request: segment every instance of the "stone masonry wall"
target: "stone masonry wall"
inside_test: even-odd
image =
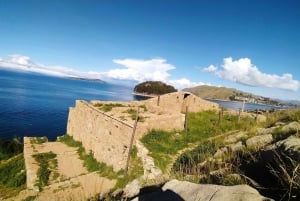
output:
[[[114,110],[106,113],[93,106],[95,103],[88,103],[84,101],[77,100],[75,108],[70,108],[67,129],[67,133],[72,136],[76,141],[80,141],[86,150],[92,152],[97,160],[113,166],[114,170],[118,171],[125,168],[126,162],[128,155],[130,141],[133,129],[134,120],[122,120],[118,117],[125,114],[121,112],[114,114]],[[157,105],[158,97],[149,100],[137,102],[125,103],[131,107],[136,108],[139,106],[143,105],[147,107],[148,112],[140,114],[141,116],[145,117],[143,122],[138,122],[135,139],[139,139],[152,129],[159,129],[168,131],[183,130],[184,128],[185,115],[183,114],[187,105],[190,112],[196,112],[204,110],[218,110],[218,105],[201,99],[191,94],[180,92],[168,94],[160,96],[159,105]]]
[[[129,147],[131,134],[133,129],[132,125],[126,124],[126,123],[107,115],[101,111],[97,110],[87,103],[83,101],[77,100],[75,108],[70,108],[68,121],[67,132],[69,135],[73,136],[74,140],[82,142],[83,146],[85,147],[86,151],[91,151],[94,155],[97,160],[113,166],[114,170],[118,171],[125,168]]]

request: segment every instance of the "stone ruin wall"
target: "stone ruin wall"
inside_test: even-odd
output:
[[[113,166],[114,170],[118,171],[125,168],[126,162],[128,155],[130,141],[133,129],[133,123],[129,123],[118,118],[111,116],[104,112],[97,109],[91,104],[84,101],[77,100],[75,108],[70,108],[67,129],[67,134],[72,135],[75,141],[80,141],[87,152],[91,151],[97,160]],[[161,115],[157,115],[153,118],[146,118],[144,122],[139,122],[136,130],[135,139],[139,139],[149,131],[153,129],[159,129],[169,131],[180,130],[184,130],[184,121],[185,117],[184,113],[187,104],[190,112],[195,112],[205,110],[217,110],[219,105],[205,101],[191,94],[185,95],[187,93],[178,92],[165,95],[160,97],[159,107],[157,104],[157,98],[153,98],[149,100],[139,102],[140,104],[144,104],[150,110],[158,112],[160,111],[164,111]]]
[[[125,167],[130,141],[131,136],[133,127],[126,123],[107,115],[104,113],[94,108],[86,102],[77,100],[75,108],[70,108],[67,129],[67,133],[73,137],[75,141],[80,141],[87,152],[91,151],[94,155],[97,160],[113,166],[114,170],[119,170]]]
[[[145,103],[149,108],[153,108],[153,106],[156,110],[160,110],[171,111],[174,113],[185,113],[186,109],[186,106],[188,106],[188,111],[191,112],[198,112],[208,110],[219,110],[219,105],[215,103],[204,100],[193,94],[186,92],[174,92],[176,93],[171,93],[167,94],[147,100]]]

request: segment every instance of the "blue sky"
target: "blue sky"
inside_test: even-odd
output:
[[[53,0],[49,1],[31,0],[0,0],[0,67],[10,69],[18,69],[43,73],[58,76],[75,76],[97,78],[115,82],[132,80],[138,82],[149,80],[161,80],[174,85],[180,89],[185,87],[203,84],[231,87],[261,95],[284,99],[295,99],[300,100],[300,72],[300,1],[294,0],[242,0],[237,1],[229,0],[225,1],[215,0],[182,1],[174,0],[105,1]]]

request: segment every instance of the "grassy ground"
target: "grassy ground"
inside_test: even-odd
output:
[[[239,151],[233,153],[229,151],[219,161],[213,160],[213,155],[219,148],[224,147],[223,137],[218,138],[210,138],[210,140],[204,137],[197,147],[191,150],[185,152],[179,156],[173,165],[172,169],[175,177],[199,183],[209,183],[227,185],[232,185],[244,183],[253,184],[250,178],[245,177],[243,170],[240,168],[246,165],[244,164],[255,163],[263,163],[258,161],[263,160],[258,150],[249,148],[245,148]],[[275,162],[269,162],[269,169],[274,176],[282,183],[280,189],[284,189],[288,192],[295,191],[295,189],[299,191],[299,175],[300,171],[299,158],[298,161],[289,157],[281,157],[281,155],[285,153],[278,152],[278,154],[275,149],[273,155]],[[282,122],[287,123],[300,120],[300,110],[289,110],[287,111],[279,111],[270,115],[267,121],[259,125],[262,127],[270,127],[274,126],[276,122]],[[280,125],[272,134],[274,140],[273,143],[279,140],[285,139],[291,135],[297,135],[297,131],[293,130],[287,131],[283,131]],[[215,171],[219,171],[218,174],[211,174]],[[240,129],[247,128],[241,125]],[[287,159],[285,162],[283,158]],[[252,134],[256,135],[257,133]]]
[[[223,115],[220,122],[219,119],[219,115],[213,111],[205,111],[198,113],[188,113],[188,132],[184,131],[177,131],[169,132],[157,130],[153,130],[143,137],[141,140],[150,152],[151,155],[154,159],[156,164],[160,169],[165,170],[167,166],[170,162],[171,156],[177,153],[178,151],[187,147],[192,143],[199,143],[211,137],[223,134],[230,131],[239,130],[250,130],[257,125],[256,121],[252,118],[241,118],[238,123],[238,117],[233,115]]]
[[[5,161],[3,161],[0,165],[0,197],[3,198],[13,196],[15,195],[25,188],[26,178],[26,176],[25,167],[23,154],[22,153]]]

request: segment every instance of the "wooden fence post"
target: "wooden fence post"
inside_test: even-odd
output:
[[[185,117],[184,127],[187,134],[188,132],[188,106],[186,106]]]
[[[158,95],[157,104],[158,107],[160,103],[160,95]]]
[[[132,148],[135,134],[138,121],[139,117],[138,118],[139,112],[139,107],[138,107],[136,112],[136,116],[134,125],[131,138],[129,147],[127,160],[125,170],[125,175],[127,175],[128,171],[129,164]]]

